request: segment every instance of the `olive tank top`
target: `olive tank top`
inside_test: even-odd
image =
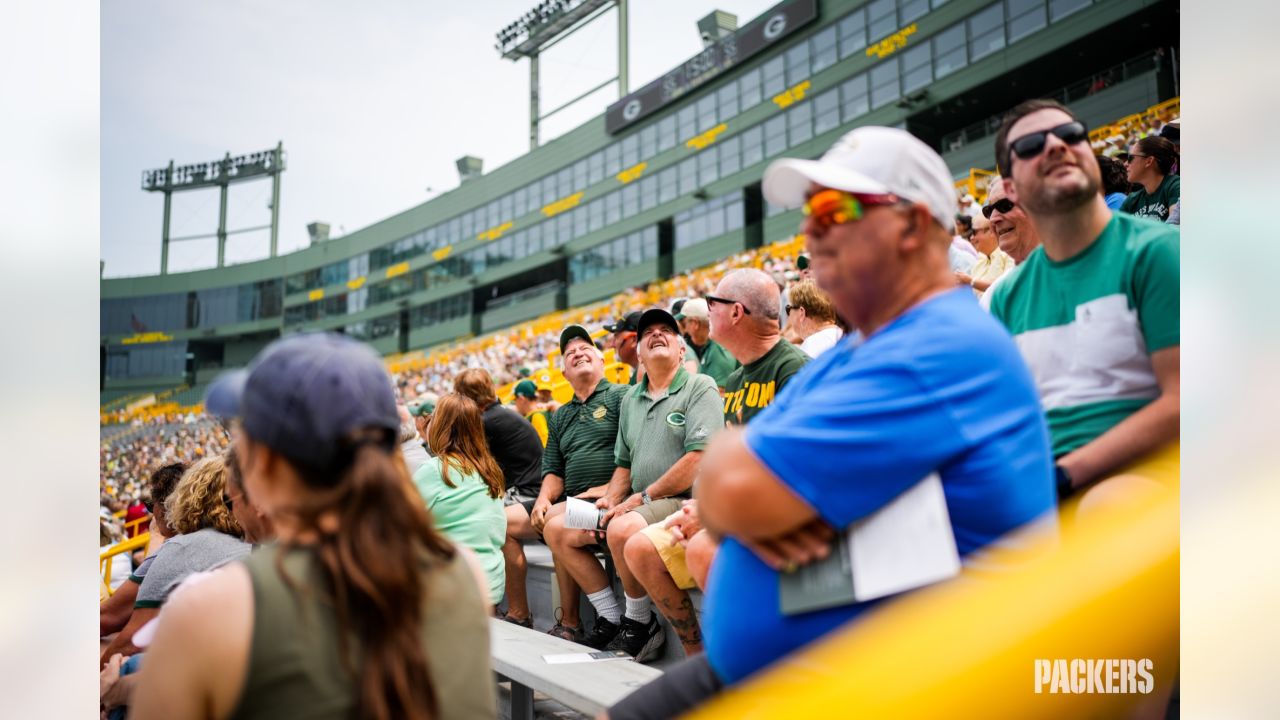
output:
[[[318,567],[310,550],[295,548],[284,553],[282,566],[299,590],[290,589],[276,569],[279,546],[269,545],[259,549],[244,561],[253,582],[254,616],[248,672],[242,694],[231,717],[236,719],[301,718],[355,718],[359,695],[359,685],[343,668],[333,609],[314,588],[322,587]],[[496,718],[496,685],[491,668],[488,621],[483,599],[472,572],[460,553],[424,569],[426,591],[420,635],[439,706],[438,719]],[[350,639],[351,666],[359,673],[361,652],[358,638]]]

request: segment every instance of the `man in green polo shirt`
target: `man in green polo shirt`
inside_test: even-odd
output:
[[[640,662],[656,658],[665,640],[643,586],[629,569],[624,550],[627,541],[638,532],[674,512],[689,495],[705,443],[723,426],[719,391],[710,376],[690,373],[682,367],[684,352],[675,318],[666,311],[657,308],[646,311],[638,320],[638,353],[647,373],[622,401],[615,457],[618,470],[598,505],[608,511],[602,521],[607,528],[607,543],[625,592],[625,611],[612,638],[602,645],[604,649],[625,651]],[[566,563],[600,616],[591,638],[599,648],[609,632],[610,616],[617,617],[617,604],[604,573],[594,559],[589,563]]]
[[[507,538],[503,547],[506,564],[507,619],[523,626],[530,618],[525,584],[527,563],[521,542],[543,537],[552,549],[563,614],[550,634],[581,643],[584,638],[578,610],[579,587],[569,572],[562,571],[565,555],[596,561],[589,547],[596,538],[590,533],[563,528],[564,498],[569,495],[592,501],[601,497],[615,472],[614,451],[617,436],[620,404],[629,387],[604,381],[604,358],[583,326],[569,324],[560,335],[563,374],[574,391],[574,398],[551,414],[541,468],[543,479],[541,491],[527,516],[517,504],[508,508]]]
[[[675,317],[677,321],[682,323],[683,329],[687,334],[688,344],[698,359],[698,372],[713,377],[718,387],[724,388],[729,377],[740,365],[721,344],[710,337],[711,332],[708,305],[707,301],[701,298],[694,298],[685,301]]]
[[[728,376],[724,387],[723,418],[726,425],[743,425],[766,407],[810,358],[806,353],[780,335],[777,285],[765,272],[747,267],[727,274],[714,289],[714,307],[710,314],[710,333],[741,365]],[[701,529],[695,501],[689,501],[681,511],[639,532],[627,543],[626,552],[630,567],[676,631],[687,657],[702,651],[701,628],[687,591],[702,583],[719,543]]]

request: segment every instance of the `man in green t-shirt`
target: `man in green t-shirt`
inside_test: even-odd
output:
[[[809,359],[808,355],[780,335],[778,286],[765,272],[750,268],[736,270],[723,277],[710,297],[709,334],[734,358],[737,368],[728,375],[723,387],[722,412],[725,425],[743,425],[765,408]],[[701,530],[695,501],[687,501],[678,512],[636,534],[627,542],[626,553],[634,572],[679,635],[687,657],[702,650],[701,628],[687,591],[705,583],[706,573],[718,547],[718,541]],[[684,305],[686,315],[694,299]]]
[[[1067,108],[1053,101],[1035,100],[1018,105],[1006,118],[997,138],[996,149],[1009,197],[1025,210],[1043,242],[995,291],[990,310],[1012,333],[1036,381],[1047,416],[1056,462],[1060,497],[1113,477],[1096,495],[1154,489],[1155,483],[1176,482],[1180,413],[1179,232],[1168,225],[1109,211],[1101,194],[1100,170],[1089,146],[1087,132]]]
[[[679,312],[674,315],[686,334],[689,347],[697,357],[699,373],[711,376],[722,390],[730,376],[740,365],[723,346],[710,337],[709,311],[707,301],[701,298],[685,300]]]
[[[551,414],[541,468],[543,483],[538,496],[527,515],[519,504],[508,507],[507,541],[502,548],[507,561],[507,619],[522,625],[530,618],[525,585],[527,563],[521,542],[544,536],[552,549],[563,614],[549,634],[578,642],[584,641],[578,607],[579,587],[569,572],[560,571],[567,555],[581,555],[595,563],[591,548],[596,540],[588,533],[564,530],[563,517],[567,495],[593,501],[603,496],[607,485],[617,472],[614,457],[621,403],[630,388],[605,381],[603,357],[585,327],[570,324],[561,332],[560,341],[564,376],[574,390],[574,398]]]

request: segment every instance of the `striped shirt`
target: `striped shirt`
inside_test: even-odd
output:
[[[542,459],[542,475],[553,474],[564,479],[565,495],[574,495],[608,482],[615,469],[614,453],[620,414],[619,407],[623,398],[630,390],[629,386],[614,384],[602,379],[585,402],[576,397],[555,411],[550,418],[546,445]]]

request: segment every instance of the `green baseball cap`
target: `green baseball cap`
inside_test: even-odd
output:
[[[408,404],[407,408],[411,416],[418,417],[424,417],[433,413],[439,398],[433,393],[426,393],[413,402]]]
[[[531,380],[526,379],[516,383],[514,390],[514,395],[518,397],[524,397],[530,399],[536,398],[537,394],[537,387],[535,382]]]

